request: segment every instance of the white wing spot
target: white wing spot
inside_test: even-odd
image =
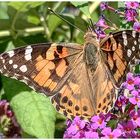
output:
[[[25,60],[31,60],[32,56],[31,57],[32,50],[33,50],[31,46],[28,46],[25,51]]]
[[[35,90],[34,86],[29,85],[31,86],[27,85],[32,89]]]
[[[10,77],[17,80],[17,77],[14,76]]]
[[[5,64],[4,66],[3,66],[5,70],[6,68]]]
[[[23,76],[23,79],[27,81],[30,80],[28,78]]]
[[[12,64],[13,62],[13,60],[9,60],[9,64]]]
[[[0,58],[2,61],[2,63],[5,63],[5,59],[1,56]]]
[[[2,59],[2,63],[5,63],[5,59]]]
[[[125,31],[123,31],[122,34],[123,39],[123,43],[126,47],[127,43],[127,36]]]
[[[15,64],[13,66],[14,69],[18,68],[18,66],[19,65]]]
[[[26,83],[24,84],[28,84],[26,80],[23,79],[19,81]]]
[[[135,39],[134,44],[135,45],[137,45],[137,41]]]
[[[122,32],[122,37],[125,39],[127,39],[127,36],[125,31]]]
[[[0,58],[2,61],[2,63],[5,63],[5,59],[3,59],[2,55]]]
[[[27,69],[26,65],[22,65],[19,69],[23,72],[26,72],[27,70]]]
[[[135,51],[135,46],[133,46],[132,49],[132,51]]]
[[[14,55],[14,51],[12,50],[8,52],[7,52],[9,56],[9,57],[13,57]]]
[[[124,39],[124,45],[127,46],[127,39]]]
[[[9,75],[6,73],[3,75],[8,77]]]
[[[136,35],[136,31],[132,31],[132,35],[135,39]]]
[[[132,53],[132,52],[129,48],[127,51],[127,56],[130,57]]]

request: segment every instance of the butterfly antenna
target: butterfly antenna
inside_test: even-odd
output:
[[[90,24],[88,27],[88,28],[92,33],[93,30],[91,26]]]
[[[48,10],[61,19],[70,25],[77,29],[83,33],[85,33],[85,32],[70,22],[61,16],[50,8],[48,6]]]
[[[91,18],[89,20],[92,28],[94,29],[94,24]]]
[[[95,33],[95,25],[91,18],[89,20],[89,29],[93,32],[94,31]]]

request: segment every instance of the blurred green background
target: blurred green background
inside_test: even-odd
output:
[[[28,44],[33,44],[47,42],[67,42],[84,43],[83,36],[88,26],[88,19],[90,15],[94,22],[97,22],[101,13],[99,7],[100,2],[89,2],[84,4],[75,2],[76,3],[64,2],[0,2],[0,52],[2,52],[18,47],[24,46]],[[48,98],[36,93],[29,88],[24,84],[15,80],[2,76],[1,77],[0,81],[1,85],[0,88],[1,90],[0,95],[0,99],[6,99],[9,101],[11,106],[22,129],[22,138],[35,138],[33,137],[42,138],[62,138],[66,126],[64,121],[66,120],[64,116],[57,113],[50,103]],[[119,21],[113,18],[113,13],[106,12],[106,13],[113,23],[118,24]],[[59,14],[60,18],[53,14],[48,8],[50,8]],[[118,8],[118,3],[116,2],[109,3],[114,7]],[[77,8],[73,5],[81,5],[77,7]]]

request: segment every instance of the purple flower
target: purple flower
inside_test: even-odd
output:
[[[95,31],[97,35],[97,36],[99,39],[102,38],[106,37],[106,34],[100,27],[95,30]]]
[[[98,116],[93,116],[91,119],[92,124],[91,122],[91,128],[94,129],[100,128],[101,129],[105,127],[106,125],[106,123],[104,119],[105,119],[103,115],[96,115]]]
[[[119,110],[123,111],[122,110],[124,106],[125,107],[128,101],[128,99],[124,96],[120,95],[115,103],[115,106],[119,108]]]
[[[139,85],[140,83],[140,78],[139,77],[135,77],[132,73],[128,73],[126,78],[126,82],[124,82],[123,86],[130,91],[135,90],[135,85]]]
[[[99,136],[97,132],[89,131],[87,132],[85,132],[85,138],[99,138]]]
[[[72,138],[84,138],[85,137],[84,134],[85,134],[84,130],[82,130],[76,133],[76,134],[71,137]]]
[[[108,139],[119,138],[121,135],[121,130],[119,129],[115,129],[112,131],[110,127],[107,127],[103,129],[101,133],[105,136],[101,138],[110,138]]]
[[[135,21],[135,17],[136,19],[138,15],[136,10],[134,9],[126,9],[125,12],[125,19],[130,22],[131,21]]]
[[[129,1],[130,2],[125,2],[125,6],[129,9],[135,9],[139,8],[139,2]]]
[[[117,128],[121,130],[123,136],[127,138],[134,134],[135,133],[134,128],[135,130],[135,126],[131,120],[127,120],[129,121],[119,123]]]
[[[140,22],[135,22],[133,26],[133,29],[139,32],[140,32]]]
[[[80,117],[76,116],[72,123],[70,127],[68,128],[70,133],[75,134],[81,129],[83,129],[85,126],[85,121],[84,120],[80,120]]]
[[[20,138],[21,136],[21,129],[17,122],[13,112],[10,108],[9,102],[8,102],[5,100],[0,100],[0,124],[1,128],[3,128],[1,133],[3,133],[3,135],[7,138]]]
[[[140,108],[138,111],[134,110],[131,111],[129,115],[134,125],[135,123],[136,127],[139,126],[140,128]]]
[[[134,79],[134,84],[136,85],[140,85],[140,77],[139,76],[135,76]]]
[[[101,11],[103,11],[108,8],[108,6],[107,2],[101,2],[100,7]]]
[[[69,124],[71,122],[68,122],[69,127],[68,127],[66,132],[65,133],[64,138],[71,138],[69,137],[73,138],[77,138],[82,137],[83,133],[82,129],[85,127],[86,122],[85,121],[80,119],[80,117],[76,116],[72,122],[73,123]]]
[[[129,98],[129,101],[134,105],[138,105],[136,106],[140,107],[140,97],[137,91],[133,90],[135,91],[132,91],[131,93],[133,96]]]
[[[109,27],[106,23],[103,17],[101,17],[96,24],[96,26],[105,28],[106,29]]]
[[[84,134],[85,132],[82,130],[81,130],[74,134],[69,133],[68,129],[67,132],[66,130],[63,136],[63,138],[84,138],[85,137]]]

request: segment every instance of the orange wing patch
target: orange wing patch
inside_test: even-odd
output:
[[[56,68],[56,74],[60,77],[62,77],[64,74],[68,66],[67,65],[65,60],[63,58],[59,63],[57,67]]]
[[[62,58],[68,57],[67,56],[69,55],[67,49],[60,46],[60,48],[56,45],[58,44],[52,44],[50,48],[46,51],[46,56],[45,60],[40,54],[36,59],[36,61],[35,68],[37,72],[34,72],[37,74],[32,74],[32,76],[31,76],[36,83],[40,86],[44,87],[50,90],[51,91],[53,91],[57,85],[57,82],[58,84],[59,80],[57,80],[57,76],[58,77],[62,78],[64,75],[68,66],[67,65],[66,60]]]
[[[58,48],[58,45],[54,43],[53,43],[49,49],[47,50],[46,55],[46,59],[48,60],[52,60],[56,58],[56,56],[59,56],[59,58],[63,58],[68,56],[69,54],[67,48],[62,46],[63,47],[59,46]]]
[[[55,64],[53,62],[49,61],[48,60],[48,64],[47,62],[45,66],[44,64],[44,66],[34,78],[35,83],[36,82],[41,86],[43,86],[48,78],[51,76],[51,70],[54,70],[55,68]]]

